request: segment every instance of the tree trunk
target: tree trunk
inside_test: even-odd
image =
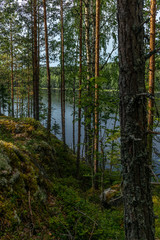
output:
[[[47,127],[47,128],[49,132],[51,128],[51,92],[50,79],[50,75],[49,60],[48,45],[48,38],[47,23],[46,8],[46,0],[43,0],[44,10],[44,20],[45,34],[45,38],[46,54],[46,60],[47,70],[47,74],[48,90],[48,112]]]
[[[37,46],[38,46],[37,43],[37,0],[34,0],[34,7],[33,5],[34,11],[34,69],[33,67],[34,73],[34,90],[33,92],[35,96],[34,95],[35,107],[35,119],[38,120],[39,120],[39,87],[38,70],[38,61]]]
[[[12,29],[12,22],[10,25],[10,47],[11,61],[11,98],[12,112],[12,117],[14,117],[14,84],[13,80],[14,82],[13,75],[13,44]]]
[[[98,127],[99,117],[98,106],[99,108],[98,97],[98,86],[97,79],[99,76],[99,31],[100,13],[100,0],[96,0],[96,30],[95,37],[96,35],[95,48],[95,112],[94,110],[95,118],[95,122],[94,143],[94,174],[96,175],[98,171],[98,145],[99,131]],[[95,188],[98,188],[98,185],[96,177],[95,180]]]
[[[78,109],[78,136],[77,153],[77,177],[79,177],[79,173],[80,157],[80,151],[81,135],[81,92],[82,76],[82,0],[80,0],[80,17],[79,34],[79,99],[78,106],[79,104]]]
[[[75,89],[76,91],[75,86],[76,79],[74,76],[73,83],[73,152],[75,155],[75,120],[76,106],[76,101],[75,103],[76,97],[75,96],[76,92]]]
[[[132,0],[129,5],[128,0],[118,0],[118,23],[119,45],[119,67],[120,71],[119,75],[120,101],[120,115],[121,137],[121,157],[122,167],[123,183],[124,209],[125,235],[127,240],[143,239],[144,240],[154,240],[154,223],[153,208],[151,192],[149,161],[146,149],[147,149],[147,125],[145,88],[145,70],[143,25],[142,27],[143,19],[143,0],[138,1],[136,0]]]
[[[30,78],[29,65],[29,61],[28,64],[28,101],[27,105],[28,113],[28,117],[30,117]]]
[[[149,66],[149,93],[152,97],[153,98],[149,98],[148,105],[148,129],[149,131],[153,131],[154,105],[154,101],[153,96],[154,98],[154,88],[155,70],[155,55],[153,55],[150,57]],[[150,50],[151,52],[155,50],[155,29],[156,11],[156,0],[151,0],[151,4],[150,23]],[[148,138],[148,148],[150,163],[152,160],[152,135],[149,135]]]
[[[64,145],[65,143],[65,137],[66,139],[65,134],[65,83],[64,66],[64,35],[63,18],[63,0],[61,0],[60,9],[61,7],[60,15],[61,13],[61,110],[62,126],[62,138]]]
[[[94,0],[91,0],[91,11],[92,27],[92,31],[91,38],[92,36],[91,45],[92,43],[91,47],[92,51],[91,53],[92,69],[92,77],[96,76],[95,75],[95,20],[94,5]]]
[[[86,102],[85,111],[85,160],[91,164],[91,151],[92,147],[91,134],[91,117],[92,105],[90,101],[91,93],[90,83],[91,73],[91,55],[90,36],[90,24],[89,20],[90,12],[90,0],[86,0],[85,3],[85,41],[86,47],[87,73],[87,99],[89,99],[90,100]]]
[[[34,72],[35,72],[34,69],[34,28],[33,13],[34,4],[33,6],[33,0],[31,0],[31,20],[32,28],[31,26],[32,33],[31,31],[32,35],[32,62],[33,78],[33,88],[32,86],[33,90],[33,99],[32,97],[33,101],[33,106],[31,107],[33,110],[33,118],[35,118],[35,114],[36,116],[35,111],[36,107],[35,106],[35,81],[34,77],[35,79]],[[32,114],[31,115],[32,117]]]
[[[40,12],[39,14],[40,10],[40,1],[38,0],[38,1],[37,5],[38,4],[37,8],[38,6],[37,22],[37,74],[36,89],[36,95],[37,95],[36,97],[37,101],[36,99],[37,104],[36,105],[37,111],[38,121],[39,119],[39,85],[40,69]]]

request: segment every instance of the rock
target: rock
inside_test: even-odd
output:
[[[121,184],[117,185],[115,185],[109,188],[104,190],[102,194],[101,192],[100,198],[101,202],[104,207],[107,207],[118,206],[122,204],[123,198],[121,190]]]

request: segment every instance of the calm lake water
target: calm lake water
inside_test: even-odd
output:
[[[54,133],[61,141],[62,139],[61,116],[61,97],[60,90],[52,90],[52,110],[51,127],[53,127],[52,133]],[[65,115],[66,123],[65,121],[66,127],[65,125],[66,137],[66,144],[71,148],[73,148],[73,103],[70,102],[72,101],[66,100],[65,109]],[[47,90],[41,90],[40,99],[41,105],[42,103],[40,115],[43,116],[40,121],[46,128],[47,124],[47,119],[46,121],[47,115],[47,104],[48,106],[47,99]],[[106,123],[105,123],[101,121],[101,128],[102,126],[100,133],[101,137],[104,136],[104,126],[105,128],[106,124],[108,129],[113,129],[114,125],[114,120],[113,122],[114,114],[110,114],[111,119],[108,119]],[[14,107],[15,113],[15,117],[20,117],[22,116],[22,112],[20,111],[22,102],[20,102],[17,104],[17,100],[15,99]],[[23,99],[23,116],[27,118],[27,99]],[[78,121],[76,120],[75,123],[75,145],[77,144],[78,136]],[[81,127],[81,143],[84,143],[84,125],[82,124]],[[3,112],[2,113],[6,115],[8,115],[8,109],[7,105]],[[83,156],[83,144],[81,147],[81,153]],[[116,121],[116,126],[118,126],[120,122]],[[75,110],[78,114],[78,110],[77,106]],[[58,130],[56,132],[55,129],[55,125]],[[82,117],[82,122],[85,120]],[[30,107],[31,105],[33,103],[30,103]],[[18,105],[18,110],[17,112],[17,107]],[[77,120],[77,115],[76,113],[76,118]]]
[[[60,91],[57,90],[55,91],[56,90],[52,91],[52,126],[56,125],[55,124],[55,123],[59,125],[59,134],[56,134],[56,135],[61,141],[62,137],[61,118],[61,96]],[[73,104],[72,104],[68,101],[66,101],[65,109],[66,125],[66,142],[69,147],[73,148]],[[42,93],[42,100],[43,104],[47,107],[47,91],[44,90]],[[78,121],[75,121],[75,144],[77,144],[78,134]],[[114,126],[114,121],[111,119],[107,121],[107,128],[112,129]],[[84,140],[84,126],[82,123],[81,130],[81,141],[83,144]],[[42,121],[42,125],[46,125],[46,121]],[[104,134],[104,130],[102,128],[101,133],[102,136]],[[78,108],[76,106],[76,112],[78,112]],[[119,125],[118,120],[116,125]],[[103,126],[104,128],[104,123],[101,123]],[[83,118],[82,121],[83,123]]]
[[[61,98],[60,91],[58,90],[52,90],[52,123],[51,121],[52,126],[58,126],[58,132],[60,133],[55,133],[55,130],[51,131],[61,140],[62,139],[61,118]],[[70,101],[66,101],[66,109],[65,113],[66,121],[66,141],[67,145],[71,148],[73,148],[73,104],[70,103]],[[156,160],[156,164],[159,170],[160,166],[160,153],[159,155],[160,149],[160,135],[156,135],[154,136],[153,149],[154,147],[153,155],[153,159]],[[44,117],[47,117],[47,110],[46,112],[47,106],[47,90],[43,90],[41,94],[41,101],[43,105],[42,115],[43,113]],[[110,114],[110,118],[111,119],[107,120],[107,123],[101,122],[101,126],[105,126],[106,124],[107,129],[113,129],[114,127],[114,120],[115,114]],[[78,127],[78,123],[76,120],[75,122],[75,146],[77,143]],[[156,100],[156,104],[158,111],[160,108],[160,93],[156,95],[157,99]],[[81,141],[83,144],[84,140],[84,127],[82,123],[81,130]],[[157,124],[154,130],[160,132],[160,124]],[[46,125],[46,120],[41,120],[41,122],[45,127]],[[102,137],[104,134],[104,129],[102,128],[100,133]],[[17,106],[16,102],[15,105],[15,115],[16,117]],[[83,156],[83,146],[81,146],[81,153]],[[116,126],[119,126],[119,122],[117,119]],[[24,103],[24,110],[27,114],[26,108]],[[8,111],[5,111],[4,114],[8,115]],[[76,112],[78,112],[78,108],[76,106]],[[105,142],[105,138],[104,136],[104,140]]]

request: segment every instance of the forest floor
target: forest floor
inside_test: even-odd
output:
[[[123,210],[122,206],[109,208],[102,207],[99,196],[101,192],[92,190],[91,185],[90,169],[83,163],[81,163],[80,170],[80,179],[76,180],[76,157],[71,150],[53,135],[48,133],[46,129],[38,122],[32,119],[15,119],[2,116],[0,118],[0,214],[0,239],[5,240],[9,239],[14,240],[42,239],[43,240],[65,240],[69,239],[80,240],[110,240],[115,239],[124,240],[123,219]],[[160,239],[160,198],[159,189],[155,188],[153,197],[156,219],[156,233],[157,239]]]

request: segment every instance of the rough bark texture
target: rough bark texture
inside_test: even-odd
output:
[[[151,0],[151,4],[150,9],[151,7],[150,18],[150,52],[154,51],[155,49],[155,29],[156,11],[156,0]],[[155,70],[155,54],[154,54],[150,57],[149,66],[149,92],[153,97],[154,95],[154,88]],[[153,98],[149,98],[148,105],[149,110],[148,111],[148,129],[149,131],[153,131],[153,127],[154,111],[154,100]],[[148,147],[150,162],[152,159],[152,136],[151,134],[148,138]]]
[[[46,57],[47,73],[47,77],[48,89],[47,87],[48,91],[48,115],[47,124],[47,128],[50,132],[51,124],[51,91],[50,76],[49,60],[48,45],[48,38],[47,23],[46,8],[46,0],[43,0],[44,12],[44,19],[45,35],[45,41],[46,53]]]
[[[62,138],[65,145],[65,83],[64,66],[64,35],[63,18],[63,0],[61,0],[60,6],[61,10],[60,12],[61,16],[61,108],[62,124]]]
[[[123,185],[125,219],[125,234],[127,240],[154,240],[154,221],[151,191],[149,162],[147,152],[147,127],[146,106],[144,73],[145,67],[144,57],[143,30],[142,24],[143,20],[143,0],[134,0],[130,1],[126,0],[118,0],[118,23],[119,45],[119,60],[120,74],[119,78],[120,98],[120,113],[121,135],[121,159],[122,163]]]

